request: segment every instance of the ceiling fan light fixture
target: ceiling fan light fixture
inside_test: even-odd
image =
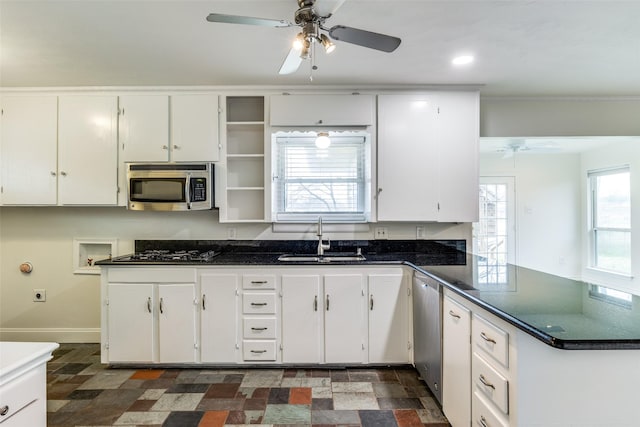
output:
[[[297,34],[297,35],[293,42],[293,48],[300,51],[303,49],[305,43],[305,39],[303,33],[301,32]]]
[[[331,140],[330,140],[328,132],[318,132],[316,137],[315,144],[317,148],[322,149],[327,149],[331,144]]]
[[[335,49],[336,47],[334,43],[332,43],[330,39],[325,34],[321,34],[323,35],[320,35],[320,41],[325,50],[326,53],[328,54],[332,53]]]

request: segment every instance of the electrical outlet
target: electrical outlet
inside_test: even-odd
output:
[[[45,302],[46,300],[46,290],[42,289],[33,289],[33,301],[36,302]]]
[[[228,240],[236,240],[237,238],[237,229],[234,227],[229,227],[227,230],[227,236]]]
[[[375,228],[374,237],[376,239],[388,239],[388,231],[387,227],[377,227]]]
[[[425,227],[423,226],[417,226],[416,229],[416,239],[426,239],[426,234]]]

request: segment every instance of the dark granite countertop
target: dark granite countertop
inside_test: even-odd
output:
[[[640,297],[629,295],[624,299],[617,299],[590,284],[508,264],[502,283],[488,283],[479,276],[477,267],[481,259],[466,253],[465,240],[415,240],[331,241],[331,252],[354,254],[359,247],[367,260],[363,261],[332,262],[326,265],[315,262],[278,262],[278,256],[284,253],[315,254],[318,241],[184,241],[136,240],[135,251],[153,249],[187,249],[214,250],[222,252],[210,262],[186,264],[182,262],[151,263],[147,262],[121,263],[116,259],[100,261],[96,264],[103,266],[178,265],[216,266],[245,265],[300,266],[355,265],[389,265],[404,264],[436,277],[447,288],[548,345],[558,348],[579,350],[640,349]]]

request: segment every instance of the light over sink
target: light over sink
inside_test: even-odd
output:
[[[299,254],[284,254],[278,257],[278,261],[285,262],[316,262],[320,263],[337,262],[353,262],[364,261],[367,259],[361,254],[329,254],[321,255]]]

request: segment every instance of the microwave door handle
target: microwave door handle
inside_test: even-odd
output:
[[[190,193],[191,183],[191,175],[187,173],[186,181],[185,196],[185,200],[187,205],[187,209],[191,210],[191,197]]]

